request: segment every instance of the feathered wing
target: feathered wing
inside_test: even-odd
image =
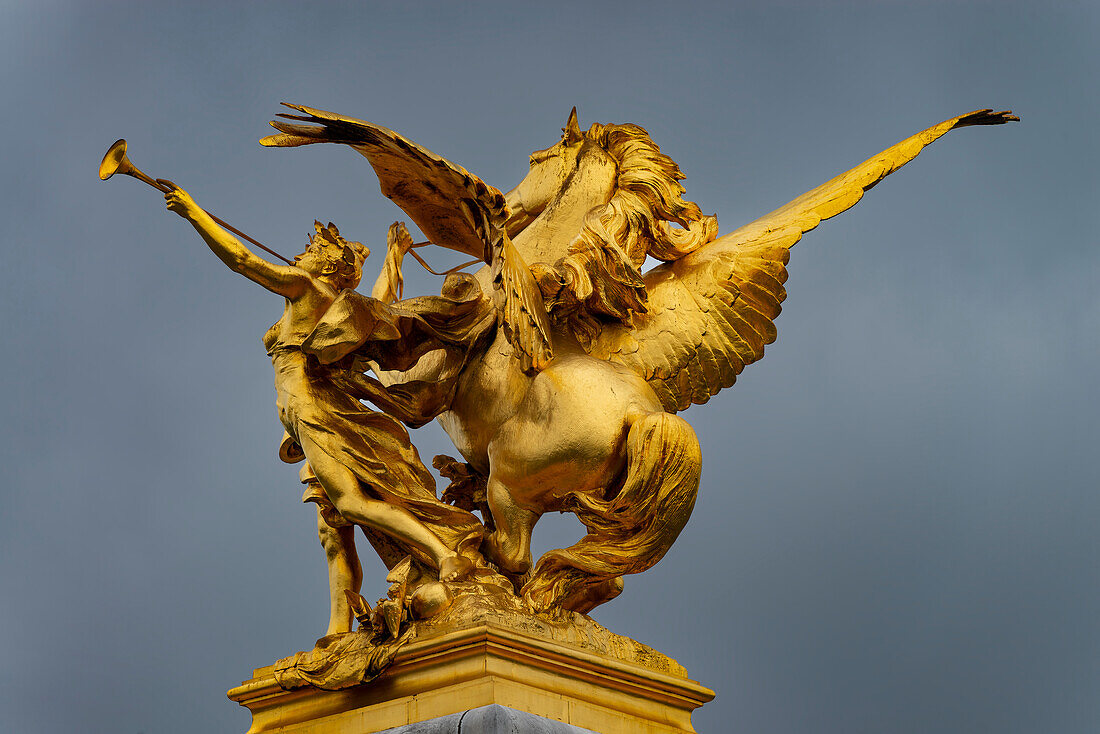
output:
[[[990,125],[1019,120],[1008,111],[995,113],[987,109],[953,118],[911,137],[755,221],[708,244],[681,259],[654,268],[645,275],[648,297],[648,313],[634,316],[633,326],[621,325],[605,328],[591,352],[634,369],[654,388],[666,411],[675,412],[706,401],[721,389],[732,385],[744,366],[760,359],[777,334],[773,321],[780,314],[790,248],[819,223],[854,206],[871,187],[909,161],[925,147],[955,127]]]
[[[503,194],[464,169],[391,130],[371,123],[308,107],[283,103],[303,115],[277,115],[294,123],[277,120],[270,122],[281,133],[261,138],[261,144],[270,147],[293,147],[317,143],[340,143],[348,145],[367,158],[378,177],[382,193],[402,208],[433,243],[490,261],[491,247],[499,241],[508,213]]]
[[[494,257],[493,276],[496,287],[504,293],[502,320],[505,334],[520,360],[522,369],[527,372],[539,372],[553,357],[550,336],[549,317],[541,296],[541,291],[528,267],[505,233],[499,254]]]
[[[382,193],[405,211],[432,243],[475,256],[494,266],[495,283],[503,292],[502,321],[509,339],[527,368],[539,369],[552,355],[548,335],[548,324],[540,292],[527,267],[515,254],[506,238],[505,223],[509,215],[503,194],[474,175],[393,131],[371,123],[308,107],[283,103],[303,114],[278,116],[291,121],[275,120],[270,124],[281,132],[261,139],[260,144],[271,147],[293,147],[316,143],[339,143],[348,145],[367,158],[379,178]]]

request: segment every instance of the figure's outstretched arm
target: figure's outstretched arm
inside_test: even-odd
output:
[[[209,247],[228,267],[272,292],[292,300],[302,294],[307,287],[309,277],[304,271],[292,266],[274,265],[256,255],[216,223],[209,214],[196,204],[191,196],[184,190],[177,187],[165,194],[167,209],[176,213],[191,223]]]

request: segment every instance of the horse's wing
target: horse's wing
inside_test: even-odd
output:
[[[494,266],[495,285],[504,292],[502,320],[509,341],[520,356],[525,369],[538,369],[552,357],[547,316],[539,291],[526,265],[505,239],[505,223],[509,214],[503,194],[474,175],[395,132],[371,123],[312,108],[283,103],[303,115],[278,115],[297,122],[272,121],[271,125],[281,132],[261,139],[260,144],[271,147],[292,147],[316,143],[342,143],[350,146],[367,158],[378,176],[382,193],[403,209],[434,244],[473,255]]]
[[[297,122],[293,123],[276,120],[269,123],[281,133],[265,137],[259,142],[268,147],[292,147],[316,143],[342,143],[350,146],[367,158],[378,177],[382,193],[405,211],[432,243],[490,261],[493,247],[498,245],[507,215],[507,208],[502,193],[467,171],[389,129],[367,122],[312,108],[283,103],[303,115],[277,115]]]
[[[774,323],[786,294],[784,285],[790,248],[823,220],[841,213],[856,204],[871,187],[915,157],[926,146],[956,127],[999,124],[1019,119],[1006,112],[979,110],[941,123],[907,139],[759,219],[707,245],[681,259],[654,268],[645,275],[648,297],[648,313],[635,316],[633,326],[605,327],[591,353],[631,367],[644,376],[657,393],[665,409],[673,412],[704,403],[721,389],[732,385],[744,366],[758,360],[776,336]]]

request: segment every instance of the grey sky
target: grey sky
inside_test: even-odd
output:
[[[188,188],[201,204],[287,256],[299,250],[316,217],[375,247],[368,269],[380,266],[386,226],[403,214],[380,195],[367,163],[346,149],[265,150],[256,144],[282,99],[340,112],[390,126],[507,190],[525,173],[527,153],[553,143],[574,103],[584,127],[595,121],[641,123],[686,172],[688,194],[728,232],[922,128],[977,107],[1014,108],[1022,124],[954,131],[794,250],[778,342],[725,393],[685,414],[703,439],[704,479],[694,517],[670,554],[595,618],[676,658],[719,696],[694,716],[699,732],[1094,732],[1100,717],[1099,451],[1100,277],[1097,134],[1100,13],[1095,4],[935,3],[716,4],[626,3],[285,4],[17,3],[0,3],[0,89],[4,89],[1,301],[4,329],[1,459],[6,471],[0,529],[0,732],[244,732],[249,715],[223,696],[255,668],[313,644],[327,616],[323,559],[293,469],[279,463],[271,369],[259,337],[280,312],[278,300],[226,270],[151,189],[129,179],[99,183],[94,170],[110,142],[126,136],[136,165]],[[571,542],[579,525],[553,516],[537,538],[541,548]],[[414,434],[423,456],[454,451],[434,425]],[[439,283],[410,264],[407,293],[431,292]],[[366,595],[382,592],[381,565],[367,557]]]

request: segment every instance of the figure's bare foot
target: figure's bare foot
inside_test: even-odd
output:
[[[512,536],[506,535],[498,529],[489,534],[485,539],[484,543],[487,554],[504,572],[515,575],[522,575],[531,569],[532,563],[529,548]]]
[[[461,580],[467,576],[475,570],[475,566],[474,562],[467,558],[458,554],[454,554],[446,558],[440,563],[439,574],[440,581],[448,582]]]

